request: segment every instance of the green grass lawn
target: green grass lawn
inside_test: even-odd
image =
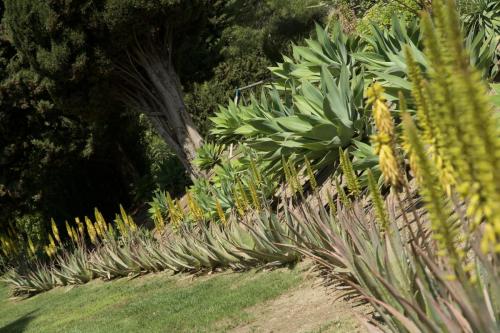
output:
[[[186,276],[170,277],[164,274],[151,275],[132,280],[124,279],[111,282],[96,281],[86,285],[72,288],[60,288],[23,300],[9,300],[8,286],[0,285],[0,333],[13,332],[149,332],[213,332],[222,331],[252,319],[243,309],[278,296],[301,282],[300,274],[295,270],[280,269],[272,272],[222,273],[211,277],[191,278]]]

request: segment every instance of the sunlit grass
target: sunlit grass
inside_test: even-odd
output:
[[[25,300],[17,301],[8,300],[8,287],[0,284],[0,332],[172,332],[207,332],[222,331],[252,319],[244,309],[273,298],[285,292],[299,283],[300,277],[298,271],[283,269],[275,271],[257,274],[253,272],[237,274],[233,273],[221,274],[211,277],[192,278],[187,276],[175,277],[159,274],[133,280],[124,279],[109,283],[94,282],[71,289],[59,288]],[[221,327],[221,321],[225,326]]]

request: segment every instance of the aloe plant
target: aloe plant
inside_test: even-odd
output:
[[[194,162],[202,171],[210,171],[215,165],[220,165],[222,156],[224,152],[226,147],[224,145],[220,145],[215,143],[205,143],[198,149],[195,157]]]
[[[13,296],[20,297],[30,296],[38,293],[52,289],[61,283],[53,272],[53,268],[39,262],[35,262],[31,267],[18,268],[9,271],[2,277],[2,281],[12,286],[12,292]]]
[[[300,259],[300,253],[289,246],[293,244],[294,234],[287,224],[282,223],[281,218],[263,201],[259,212],[250,207],[243,221],[232,215],[225,226],[218,224],[194,223],[180,225],[178,232],[158,234],[141,228],[129,230],[121,236],[101,238],[97,239],[92,249],[85,246],[83,242],[77,242],[74,249],[58,249],[58,255],[52,260],[46,263],[36,263],[21,269],[10,271],[1,279],[13,287],[13,294],[17,296],[30,296],[60,286],[82,284],[96,278],[107,280],[123,277],[133,277],[153,272],[170,271],[174,273],[187,272],[213,271],[222,269],[243,270],[255,267],[275,267],[295,262]],[[123,217],[122,220],[129,220],[131,217]],[[123,222],[128,225],[134,222]]]
[[[89,262],[89,255],[85,246],[78,246],[71,252],[67,251],[59,256],[58,257],[55,262],[57,269],[53,270],[55,275],[63,285],[85,284],[94,278],[94,274],[91,269]]]

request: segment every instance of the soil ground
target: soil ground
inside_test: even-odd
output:
[[[311,282],[304,282],[299,286],[272,300],[246,310],[254,320],[228,331],[232,333],[248,333],[252,332],[269,333],[288,333],[292,332],[303,333],[322,333],[367,332],[359,317],[361,309],[354,310],[350,304],[341,299],[335,300],[336,296],[323,287]]]

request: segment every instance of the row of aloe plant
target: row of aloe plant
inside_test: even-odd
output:
[[[199,226],[198,230],[184,230],[179,233],[158,239],[150,232],[141,228],[133,232],[127,238],[107,238],[99,242],[91,249],[83,245],[58,250],[58,254],[49,263],[33,262],[24,267],[16,267],[5,274],[1,279],[12,286],[13,296],[28,296],[60,286],[83,284],[97,278],[107,280],[123,277],[135,277],[146,273],[166,271],[173,273],[187,272],[192,273],[230,269],[238,271],[255,267],[262,268],[295,263],[300,255],[294,250],[277,244],[288,243],[293,236],[286,225],[279,223],[276,214],[263,213],[255,216],[252,225],[233,223],[224,229],[217,225]]]
[[[113,223],[108,223],[97,209],[94,220],[86,216],[81,222],[77,217],[74,224],[67,223],[65,232],[59,230],[53,221],[48,244],[43,249],[49,259],[41,261],[35,255],[38,251],[30,241],[27,250],[32,256],[25,263],[17,266],[4,275],[2,280],[13,286],[13,295],[18,296],[28,296],[60,286],[83,284],[97,278],[107,280],[123,277],[133,277],[152,272],[168,271],[172,273],[193,273],[223,269],[231,269],[237,271],[258,267],[272,267],[296,263],[300,256],[298,252],[285,244],[292,245],[295,237],[288,225],[283,224],[257,182],[262,176],[256,168],[246,179],[252,191],[248,194],[244,190],[235,194],[235,207],[228,214],[222,207],[216,194],[212,194],[212,198],[216,203],[216,217],[211,216],[211,207],[207,214],[196,199],[191,198],[186,208],[181,207],[178,201],[168,197],[169,213],[168,217],[159,216],[155,219],[156,227],[152,230],[137,226],[131,217],[120,206],[120,212]]]

